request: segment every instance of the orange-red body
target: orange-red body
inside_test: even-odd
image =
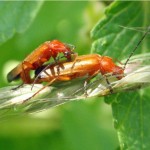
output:
[[[81,77],[87,76],[87,78],[90,78],[100,73],[103,75],[110,73],[113,75],[117,75],[116,78],[121,79],[124,75],[124,70],[120,67],[116,65],[110,57],[106,56],[101,56],[97,54],[88,54],[90,55],[85,55],[76,57],[76,61],[74,62],[68,62],[60,63],[57,65],[52,65],[46,70],[45,71],[47,72],[42,72],[42,73],[38,75],[38,74],[42,69],[38,68],[35,73],[38,77],[36,81],[36,83],[47,82],[62,81],[66,81]],[[58,70],[58,66],[59,68],[59,73]]]
[[[50,60],[51,57],[56,61],[57,58],[59,53],[63,53],[64,55],[64,57],[66,57],[68,61],[71,61],[71,55],[74,54],[72,50],[74,48],[72,48],[68,45],[61,42],[57,40],[52,40],[54,41],[47,41],[41,45],[36,49],[29,55],[24,59],[22,63],[21,63],[8,73],[7,78],[8,81],[10,82],[19,78],[23,78],[21,79],[25,82],[23,83],[32,83],[33,81],[30,77],[30,70],[35,70],[42,66],[43,64],[49,60]]]

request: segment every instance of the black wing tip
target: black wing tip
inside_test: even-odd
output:
[[[11,72],[10,71],[7,75],[7,81],[10,82],[11,82],[15,80],[19,79],[20,75],[15,75]]]

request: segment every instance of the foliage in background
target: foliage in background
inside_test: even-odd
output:
[[[0,44],[4,43],[5,42],[9,39],[13,37],[16,33],[20,33],[25,32],[26,29],[30,26],[34,19],[37,14],[38,10],[39,10],[42,3],[42,1],[40,2],[19,2],[21,3],[15,2],[11,2],[7,3],[3,2],[0,2],[0,20],[1,18],[0,27]]]
[[[127,58],[138,42],[142,36],[141,32],[129,30],[120,26],[131,27],[142,27],[144,28],[149,26],[150,14],[150,9],[149,11],[150,3],[148,2],[116,2],[107,8],[106,13],[106,17],[98,23],[92,31],[92,36],[94,40],[92,47],[93,52],[106,55],[113,56],[113,58],[121,59],[122,58]],[[125,93],[117,94],[108,98],[105,98],[107,102],[112,104],[112,108],[114,120],[114,124],[117,131],[122,150],[123,149],[140,149],[138,150],[146,149],[150,149],[149,138],[150,140],[150,131],[149,127],[150,123],[149,119],[150,117],[150,103],[149,99],[150,95],[149,96],[150,89],[137,91]],[[135,53],[149,52],[150,46],[150,39],[148,36],[142,43],[139,47]]]

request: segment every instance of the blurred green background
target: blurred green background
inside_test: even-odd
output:
[[[20,150],[33,149],[31,150],[40,149],[63,150],[99,150],[116,149],[118,145],[118,141],[116,133],[113,127],[113,122],[111,112],[111,107],[103,102],[103,98],[98,98],[85,101],[76,101],[56,107],[40,113],[32,114],[26,114],[19,116],[10,116],[4,117],[1,114],[0,127],[0,149],[10,150],[11,149]],[[90,31],[97,22],[103,15],[107,3],[101,2],[86,2],[88,1],[81,2],[77,1],[53,2],[43,2],[35,18],[26,30],[20,33],[16,33],[8,40],[0,46],[1,53],[0,66],[1,73],[0,86],[2,87],[10,85],[6,80],[6,75],[17,63],[22,61],[30,52],[43,42],[47,40],[58,39],[64,42],[72,44],[76,46],[76,51],[80,54],[86,54],[90,53],[92,40],[90,38]],[[34,2],[26,2],[30,4]],[[0,11],[4,8],[0,7]],[[24,23],[28,25],[28,21]],[[12,2],[17,4],[18,2]]]

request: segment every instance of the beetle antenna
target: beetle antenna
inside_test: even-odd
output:
[[[144,32],[144,34],[146,30],[147,32],[148,27],[128,27],[121,25],[117,25],[120,27],[126,29],[140,32]]]
[[[141,39],[137,44],[133,50],[130,54],[124,65],[123,69],[125,70],[127,64],[134,53],[138,47],[142,42],[149,32],[150,30],[150,25],[147,30],[144,35],[143,35]]]

